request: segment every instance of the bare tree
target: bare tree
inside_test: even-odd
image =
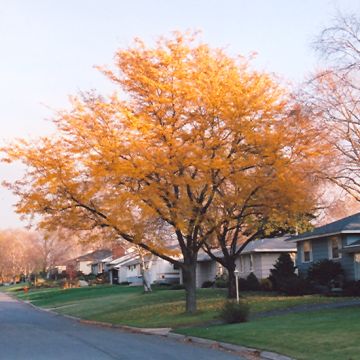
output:
[[[360,19],[354,15],[346,16],[338,15],[331,26],[325,28],[315,42],[314,47],[326,61],[326,69],[318,73],[310,82],[310,101],[319,118],[323,120],[330,132],[329,145],[333,147],[339,156],[334,156],[323,174],[330,180],[341,187],[360,202]]]
[[[23,230],[2,230],[0,233],[0,279],[2,282],[7,281],[14,281],[18,280],[20,275],[28,276],[33,271],[39,270],[40,266],[38,246],[36,246],[34,233]]]
[[[7,230],[0,230],[0,282],[19,280],[21,275],[27,278],[30,274],[42,271],[46,272],[53,267],[69,259],[80,255],[83,249],[77,237],[68,231],[58,229],[52,233],[37,232],[20,229],[9,229]]]

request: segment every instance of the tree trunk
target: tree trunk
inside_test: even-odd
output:
[[[229,282],[228,291],[228,297],[229,299],[236,298],[236,279],[234,273],[234,269],[230,270],[228,270],[228,278]]]
[[[236,278],[234,272],[236,268],[235,260],[232,258],[226,258],[224,259],[226,263],[224,266],[227,269],[228,273],[228,279],[229,283],[228,288],[228,298],[236,298]]]
[[[197,309],[196,298],[196,261],[193,262],[189,264],[187,264],[182,268],[183,278],[183,282],[185,287],[186,293],[186,312],[191,314],[195,313]]]

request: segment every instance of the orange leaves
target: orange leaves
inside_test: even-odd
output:
[[[131,241],[165,252],[167,240],[165,233],[169,231],[182,249],[195,253],[223,221],[231,222],[240,214],[258,214],[281,206],[285,209],[292,208],[291,202],[296,200],[296,187],[306,185],[299,174],[302,167],[308,166],[307,159],[317,155],[312,140],[306,133],[307,122],[301,118],[294,121],[288,115],[289,100],[285,92],[270,75],[252,70],[246,58],[239,61],[228,56],[222,50],[212,49],[192,36],[176,33],[173,37],[163,38],[151,49],[139,40],[132,48],[117,51],[115,71],[103,70],[108,77],[119,85],[120,93],[105,97],[92,93],[72,98],[72,111],[60,112],[55,120],[58,132],[53,139],[43,139],[38,143],[22,143],[15,147],[6,149],[9,160],[22,160],[28,168],[28,173],[24,180],[13,185],[13,189],[21,196],[18,208],[23,214],[40,215],[45,226],[54,224],[90,230],[96,228],[110,229],[109,236],[121,236]],[[164,230],[159,236],[159,222]],[[300,203],[309,209],[313,204]],[[290,156],[298,161],[289,161]]]

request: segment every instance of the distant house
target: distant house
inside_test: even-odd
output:
[[[266,238],[250,241],[236,260],[236,266],[239,271],[239,277],[246,278],[250,273],[254,273],[258,279],[263,279],[269,277],[271,270],[279,257],[283,253],[288,253],[295,263],[297,249],[294,243],[287,242],[291,236],[284,236],[282,237]]]
[[[251,273],[254,273],[258,279],[262,279],[266,278],[270,275],[270,271],[273,267],[281,253],[289,253],[291,257],[295,260],[296,250],[295,244],[287,241],[290,237],[288,236],[282,236],[284,237],[267,238],[256,240],[249,242],[235,261],[240,277],[245,278]],[[205,281],[214,281],[216,277],[221,275],[226,271],[220,264],[213,260],[204,252],[200,252],[198,256],[196,274],[196,286],[201,287]],[[214,253],[218,257],[222,257],[222,252],[219,250]]]
[[[198,255],[197,261],[196,272],[196,287],[201,288],[204,282],[209,281],[214,281],[216,277],[222,275],[224,271],[223,267],[217,262],[212,259],[205,253],[201,251]],[[217,257],[221,257],[222,255],[221,251],[216,251],[215,254]],[[182,278],[181,281],[182,283]]]
[[[109,273],[109,277],[111,277],[112,273],[111,271],[112,269],[111,265],[113,260],[116,259],[121,258],[130,251],[122,245],[120,244],[115,244],[112,248],[109,256],[107,256],[104,258],[99,258],[97,255],[97,259],[92,262],[91,265],[91,273],[95,275],[106,273],[104,272]]]
[[[132,253],[111,261],[108,266],[109,266],[111,273],[111,282],[115,284],[116,283],[128,282],[134,285],[142,285],[141,262],[141,258],[136,253]],[[145,264],[145,267],[149,266],[149,271],[150,283],[165,283],[172,284],[179,283],[180,276],[179,271],[174,265],[158,257],[147,255],[144,260]]]
[[[112,261],[112,255],[109,256],[102,259],[97,260],[91,263],[91,273],[95,275],[98,275],[108,271],[107,266],[108,263]]]
[[[90,274],[92,270],[92,264],[108,257],[111,256],[111,250],[105,249],[100,249],[102,250],[97,250],[78,257],[72,260],[68,261],[66,271],[79,271],[86,275]]]
[[[304,233],[297,236],[291,240],[297,244],[297,254],[296,263],[300,274],[306,275],[309,268],[314,262],[325,259],[329,259],[336,262],[339,262],[344,270],[346,280],[360,280],[360,213],[358,213],[320,227],[315,228],[313,231]]]
[[[130,253],[114,259],[107,264],[107,267],[109,271],[109,279],[111,284],[120,284],[126,282],[127,282],[128,269],[127,264],[133,261],[137,256],[137,255],[133,253]]]

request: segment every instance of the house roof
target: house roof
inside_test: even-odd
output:
[[[248,243],[244,249],[243,248],[242,254],[256,252],[295,252],[297,247],[293,244],[287,241],[291,236],[283,236],[281,237],[267,238],[257,239],[259,240],[254,240]]]
[[[316,238],[344,233],[360,233],[360,212],[352,215],[322,226],[316,228],[311,231],[295,236],[290,239],[293,241],[301,241],[309,239]]]
[[[119,263],[115,264],[117,265],[112,265],[111,268],[120,269],[122,265],[123,266],[128,266],[128,265],[131,261],[132,263],[134,259],[131,257],[132,258],[128,258]]]
[[[296,252],[296,246],[292,243],[287,241],[291,236],[281,236],[283,237],[268,238],[264,238],[256,240],[251,241],[246,245],[241,254],[257,253],[280,252]],[[203,252],[199,252],[198,257],[198,262],[209,261],[211,260],[210,256]],[[223,257],[222,251],[219,249],[213,251],[214,255],[218,257]]]
[[[108,256],[108,257],[96,260],[91,263],[91,265],[95,265],[101,263],[110,263],[112,260],[112,256]]]
[[[91,261],[96,262],[94,261],[99,261],[108,257],[111,255],[111,250],[105,249],[100,249],[86,254],[78,257],[74,260],[77,261]]]
[[[126,266],[137,265],[141,263],[141,260],[138,256],[137,258],[130,260],[132,261],[126,262]]]
[[[108,268],[111,269],[120,269],[121,266],[128,265],[128,263],[132,262],[139,257],[138,256],[138,255],[134,253],[130,253],[115,259],[114,259],[108,263]]]
[[[138,254],[130,253],[114,259],[111,261],[109,263],[110,266],[116,266],[121,264],[127,261],[136,257],[137,255]]]

